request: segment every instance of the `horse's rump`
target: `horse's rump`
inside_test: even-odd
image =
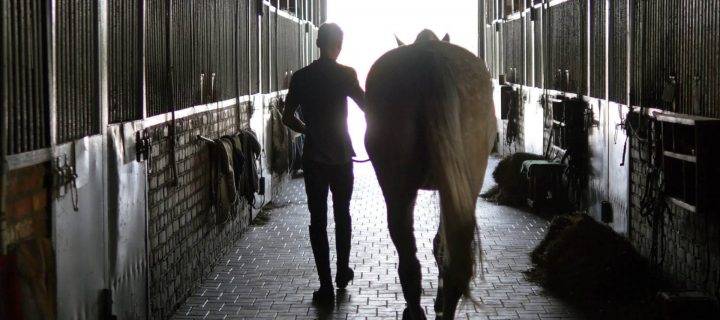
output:
[[[463,156],[469,163],[469,168],[476,184],[482,183],[488,154],[495,138],[496,128],[492,95],[492,86],[490,76],[482,60],[463,48],[442,41],[431,41],[397,48],[383,55],[373,66],[368,76],[367,87],[368,108],[366,114],[368,121],[368,131],[376,130],[378,135],[383,136],[382,143],[393,146],[387,152],[408,152],[408,146],[398,147],[398,143],[410,144],[415,161],[422,163],[422,189],[438,189],[437,172],[430,164],[427,136],[438,133],[427,127],[428,123],[424,118],[427,114],[428,102],[437,99],[440,94],[455,94],[462,106],[457,110],[462,134],[460,144]],[[437,90],[446,87],[456,92],[445,93]],[[413,133],[397,129],[411,126]],[[403,156],[398,154],[392,158],[402,161]],[[443,80],[451,82],[449,86],[442,84]],[[407,126],[406,122],[413,122]]]

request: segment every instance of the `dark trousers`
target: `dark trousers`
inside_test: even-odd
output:
[[[351,243],[351,219],[349,209],[350,201],[352,194],[354,178],[352,162],[339,165],[330,165],[304,160],[303,165],[305,185],[311,219],[309,230],[311,244],[320,281],[321,287],[332,287],[329,253],[329,246],[327,236],[327,201],[328,191],[332,192],[334,218],[336,226],[335,228],[337,256],[337,272],[343,272],[349,268],[349,258]]]

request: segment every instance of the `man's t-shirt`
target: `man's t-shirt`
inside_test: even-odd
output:
[[[358,92],[362,93],[357,78],[356,72],[351,68],[328,59],[319,59],[294,74],[291,81],[287,101],[288,106],[299,105],[301,108],[302,118],[306,125],[305,130],[306,138],[303,153],[303,159],[327,164],[342,164],[350,162],[355,154],[348,131],[347,120],[348,110],[347,97],[354,96]]]

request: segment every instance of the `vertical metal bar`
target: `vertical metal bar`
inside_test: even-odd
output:
[[[131,31],[126,28],[128,17],[127,12],[127,7],[133,0],[124,1],[108,0],[110,5],[108,13],[108,36],[110,37],[109,46],[109,58],[107,68],[109,75],[108,81],[109,89],[109,114],[112,122],[121,122],[128,118],[128,111],[129,107],[127,99],[128,94],[127,87],[128,76],[132,73],[132,66],[126,63],[132,53],[128,49],[128,35]],[[124,70],[124,72],[119,72],[115,70]]]
[[[37,102],[35,108],[36,119],[35,120],[35,131],[37,134],[37,143],[36,148],[41,148],[46,146],[45,119],[45,105],[46,101],[44,93],[45,89],[43,72],[45,68],[42,60],[47,51],[45,50],[42,24],[43,12],[41,3],[33,2],[33,11],[35,12],[34,21],[34,41],[37,46],[37,51],[34,56],[34,61],[35,67],[34,74],[36,89]]]
[[[108,84],[110,89],[109,104],[109,115],[113,122],[121,122],[131,119],[132,110],[132,105],[129,99],[131,95],[130,84],[134,70],[134,65],[128,62],[133,59],[133,52],[131,44],[131,34],[135,34],[131,28],[131,6],[135,0],[130,0],[126,1],[112,2],[113,7],[109,8],[108,13],[108,25],[107,35],[109,36],[108,53],[110,54],[107,67],[108,73]]]
[[[66,0],[56,0],[58,5],[54,8],[58,11],[53,13],[53,24],[56,29],[56,33],[52,43],[54,50],[54,55],[57,62],[54,67],[56,69],[50,74],[56,74],[56,81],[54,82],[56,90],[55,116],[56,120],[52,127],[56,132],[53,144],[57,144],[63,139],[65,131],[68,125],[65,119],[65,114],[66,108],[63,107],[68,104],[67,84],[70,80],[69,75],[65,70],[68,66],[70,57],[65,52],[65,48],[69,43],[70,40],[65,31],[67,28],[67,23],[65,20],[69,18],[69,13],[65,12],[67,8]]]
[[[146,64],[145,42],[147,37],[146,18],[146,7],[145,0],[138,0],[136,9],[137,19],[135,22],[135,27],[137,31],[138,38],[136,44],[137,53],[138,55],[135,60],[138,65],[137,71],[138,73],[136,77],[137,83],[133,88],[137,90],[137,94],[132,102],[135,102],[137,106],[136,110],[137,114],[136,119],[145,119],[147,115],[145,100],[145,91],[147,87],[147,83],[145,71],[147,67]]]
[[[146,45],[145,44],[147,32],[146,23],[146,0],[138,0],[136,11],[138,18],[135,22],[138,38],[136,43],[136,47],[138,56],[135,60],[138,65],[136,78],[137,82],[134,89],[138,91],[133,102],[135,102],[137,106],[136,110],[137,114],[136,119],[144,119],[147,117],[146,94],[147,83],[146,74],[147,63],[145,49]]]
[[[36,86],[34,82],[34,58],[36,46],[34,31],[34,23],[32,7],[33,3],[25,3],[25,14],[24,21],[25,34],[24,38],[26,43],[25,48],[25,67],[27,68],[25,71],[25,82],[29,87],[25,89],[27,94],[25,110],[27,121],[25,125],[26,135],[27,136],[25,150],[31,150],[35,148],[35,143],[37,132],[35,132],[35,111],[35,105],[38,103],[36,93],[35,95]]]
[[[22,52],[19,54],[17,62],[19,66],[18,81],[18,85],[20,89],[20,96],[21,102],[18,109],[21,121],[18,125],[20,132],[20,140],[21,150],[25,151],[29,149],[29,135],[28,131],[29,118],[28,109],[32,102],[31,95],[27,91],[30,86],[28,73],[29,67],[27,59],[27,52],[30,47],[30,42],[28,36],[28,25],[27,2],[23,2],[18,5],[18,12],[15,13],[20,17],[18,35],[20,35],[18,46]]]
[[[14,48],[12,33],[12,25],[10,19],[2,19],[2,37],[0,41],[2,41],[2,63],[7,66],[2,68],[3,80],[0,84],[3,89],[1,99],[3,103],[3,120],[4,124],[3,139],[3,143],[5,143],[3,156],[7,154],[15,152],[14,138],[14,134],[13,130],[14,122],[10,117],[10,110],[14,104],[15,98],[13,85],[9,80],[14,73],[13,67],[11,67],[14,55],[11,48]],[[3,0],[0,4],[5,12],[11,12],[12,8],[10,0]]]
[[[104,136],[108,133],[106,129],[110,119],[109,82],[109,59],[109,43],[110,37],[109,20],[110,10],[108,0],[103,1],[86,1],[91,13],[88,18],[89,36],[89,46],[86,51],[92,64],[88,69],[88,81],[92,90],[88,92],[88,98],[90,114],[89,121],[90,125],[84,135],[92,135],[99,134]],[[124,109],[129,109],[130,105],[125,104],[126,99],[122,99],[120,106]],[[121,120],[127,119],[120,112]],[[129,3],[136,0],[128,0]],[[129,69],[125,72],[132,72]],[[108,173],[102,172],[105,176]],[[103,171],[107,168],[103,166]]]
[[[13,111],[14,115],[13,131],[14,131],[13,141],[15,152],[22,152],[22,134],[20,128],[22,121],[20,116],[21,112],[18,110],[22,108],[21,93],[21,87],[17,82],[13,83],[14,101],[13,105],[15,106]],[[13,57],[13,71],[12,75],[17,78],[20,74],[20,65],[18,62],[20,54],[20,40],[18,39],[20,22],[13,23],[13,29],[10,36],[12,40],[10,42],[14,44]],[[16,14],[18,10],[17,3],[13,3],[10,11]]]
[[[171,56],[172,33],[169,29],[172,24],[172,8],[173,0],[168,0],[166,11],[166,23],[168,27],[168,31],[166,35],[166,50],[165,54],[167,58],[167,66],[169,77],[169,99],[171,111],[171,118],[169,139],[170,151],[170,157],[171,173],[172,175],[170,185],[173,186],[177,186],[178,182],[176,154],[176,131],[175,107],[173,91],[174,85],[173,81],[174,77],[173,70],[173,63]]]
[[[73,138],[73,140],[79,138],[89,131],[87,126],[90,122],[90,111],[91,107],[89,101],[91,89],[88,68],[89,70],[90,56],[89,54],[90,44],[89,38],[93,35],[88,34],[90,30],[87,25],[90,21],[88,7],[89,3],[85,0],[78,0],[80,7],[81,25],[77,30],[80,43],[80,52],[77,63],[81,66],[81,71],[80,76],[82,80],[82,91],[78,92],[78,97],[81,101],[83,108],[83,121],[79,122],[80,125]]]
[[[10,140],[8,140],[11,144],[12,152],[15,153],[21,150],[18,140],[18,133],[17,129],[19,114],[16,110],[20,104],[18,96],[19,95],[17,83],[13,82],[8,82],[11,86],[9,91],[11,92],[8,107],[12,109],[12,112],[9,112],[8,118],[12,117],[9,121]],[[15,77],[19,74],[17,59],[19,47],[17,37],[17,22],[13,21],[16,23],[8,22],[9,32],[8,38],[10,38],[10,45],[8,49],[9,61],[11,61],[11,66],[8,66],[9,72],[9,78]],[[17,12],[16,3],[12,1],[8,1],[9,8],[9,12]]]
[[[0,14],[0,34],[3,36],[0,39],[0,65],[4,66],[0,72],[0,92],[3,94],[0,97],[0,185],[0,255],[6,255],[6,244],[3,236],[5,228],[5,224],[4,220],[6,216],[6,209],[5,211],[6,200],[7,166],[6,156],[8,153],[8,123],[8,110],[9,104],[7,99],[8,97],[7,83],[8,81],[6,64],[7,60],[5,51],[7,46],[6,39],[6,20],[4,14]],[[2,0],[0,3],[0,12],[7,12],[6,1]]]
[[[115,43],[119,43],[121,42],[116,31],[123,18],[119,13],[118,6],[120,5],[114,0],[106,0],[108,3],[109,16],[108,23],[108,34],[111,40],[109,49],[110,59],[107,68],[110,75],[109,80],[108,92],[109,100],[109,108],[108,112],[112,123],[122,117],[122,108],[118,109],[118,95],[120,90],[118,90],[118,78],[115,74],[115,65],[119,63],[116,59],[117,47]]]
[[[69,107],[76,104],[73,98],[75,96],[72,84],[77,83],[72,70],[76,70],[72,53],[69,48],[74,47],[73,24],[76,19],[72,5],[72,0],[64,0],[64,11],[59,15],[64,21],[63,39],[60,39],[62,44],[61,55],[67,59],[68,64],[62,66],[62,72],[67,75],[67,80],[60,82],[63,89],[66,100],[60,106],[63,116],[57,124],[62,128],[62,132],[59,142],[65,142],[67,138],[73,130],[75,124],[70,116]]]
[[[47,62],[48,66],[44,73],[49,80],[47,84],[48,86],[47,96],[49,109],[48,114],[48,135],[49,139],[48,144],[53,149],[57,142],[58,130],[57,122],[58,118],[57,105],[58,98],[57,81],[57,48],[54,41],[57,37],[56,0],[51,0],[46,2],[45,7],[47,11],[45,29],[49,36],[45,39],[46,41]]]
[[[19,132],[19,138],[20,149],[23,151],[27,150],[27,140],[28,138],[26,126],[27,122],[28,93],[25,91],[28,87],[27,80],[27,71],[28,67],[26,63],[26,54],[25,52],[28,48],[27,33],[27,18],[24,11],[24,3],[19,3],[15,14],[19,17],[18,26],[18,33],[19,37],[17,47],[22,50],[19,54],[16,63],[18,65],[17,84],[19,91],[19,96],[18,96],[20,103],[16,112],[18,112],[20,117],[20,122],[17,124]]]
[[[145,90],[146,90],[144,103],[145,107],[145,112],[143,118],[149,117],[155,114],[154,109],[154,97],[155,91],[156,59],[155,55],[157,43],[156,38],[156,23],[155,23],[157,0],[149,0],[145,4],[145,17],[144,26],[145,32],[148,36],[143,43],[144,49],[145,61],[144,65],[146,70],[144,73],[146,84]]]
[[[72,28],[72,24],[76,19],[73,14],[74,13],[71,6],[72,0],[58,0],[63,2],[60,6],[64,9],[57,15],[62,19],[63,29],[59,44],[61,46],[60,55],[66,59],[67,64],[60,64],[62,74],[67,77],[58,83],[62,88],[64,99],[63,104],[59,105],[62,115],[58,122],[61,132],[58,143],[65,141],[74,124],[69,115],[68,106],[76,104],[72,101],[73,93],[71,84],[76,82],[70,70],[75,70],[70,50],[67,49],[74,45],[74,38],[71,32]]]
[[[73,38],[72,45],[66,48],[68,53],[71,57],[72,67],[68,72],[72,75],[74,81],[70,84],[71,92],[71,101],[73,102],[65,107],[68,113],[68,119],[73,125],[68,135],[65,137],[64,142],[72,140],[81,129],[81,125],[84,121],[85,112],[80,92],[84,91],[83,82],[83,74],[81,70],[80,62],[82,55],[80,51],[82,47],[82,37],[79,31],[83,22],[82,11],[78,8],[81,0],[71,0],[72,5],[71,12],[73,12],[74,18],[69,31]]]
[[[108,36],[107,31],[107,0],[94,3],[89,3],[93,13],[88,20],[92,31],[91,44],[89,49],[92,65],[89,69],[90,81],[92,89],[90,99],[91,120],[92,128],[86,135],[105,134],[99,129],[107,126],[108,119],[107,82],[107,40]]]
[[[90,14],[89,1],[85,0],[80,0],[82,20],[81,19],[82,26],[77,30],[81,41],[81,55],[77,58],[80,58],[78,62],[82,67],[82,71],[81,75],[84,89],[82,92],[79,92],[79,96],[83,103],[84,109],[84,118],[78,131],[74,139],[80,138],[89,132],[89,125],[91,124],[92,114],[91,109],[96,106],[91,106],[90,100],[92,87],[90,82],[95,79],[90,78],[90,63],[92,63],[90,52],[91,44],[90,40],[95,33],[90,33],[92,29],[88,27],[92,19],[88,18],[93,14]]]
[[[72,135],[68,140],[70,141],[76,139],[81,136],[86,129],[86,125],[88,122],[88,112],[87,97],[89,93],[87,83],[87,76],[86,67],[88,63],[87,50],[88,45],[86,32],[90,31],[86,29],[87,21],[87,10],[85,0],[75,0],[77,13],[79,17],[78,23],[74,29],[77,41],[77,47],[73,47],[75,54],[75,63],[79,68],[76,72],[80,84],[75,91],[75,98],[78,102],[81,109],[80,113],[81,117],[76,123],[76,127]]]
[[[88,36],[89,38],[87,51],[88,55],[88,60],[91,62],[86,69],[88,73],[88,84],[91,89],[88,92],[89,125],[84,134],[85,136],[97,134],[101,125],[104,121],[105,110],[103,98],[104,93],[103,88],[106,84],[107,78],[104,77],[106,68],[100,62],[106,62],[104,56],[106,53],[104,39],[107,35],[105,31],[107,26],[104,14],[104,10],[107,0],[92,3],[89,1],[86,3],[91,9],[87,19],[88,23]]]

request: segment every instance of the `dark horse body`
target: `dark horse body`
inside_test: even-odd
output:
[[[439,318],[452,319],[459,299],[464,294],[469,295],[469,284],[473,277],[480,254],[475,240],[477,227],[474,213],[477,196],[481,188],[489,155],[496,136],[496,128],[490,75],[483,61],[465,49],[437,39],[433,33],[426,30],[421,33],[414,44],[397,48],[383,55],[372,67],[366,84],[368,105],[366,111],[367,129],[365,143],[386,202],[389,231],[399,256],[398,270],[407,307],[402,316],[406,319],[426,319],[420,303],[421,287],[421,268],[416,256],[416,246],[413,231],[413,210],[418,189],[439,190],[441,207],[440,228],[435,243],[435,252],[442,252],[443,258],[438,260],[442,284],[435,307]]]

